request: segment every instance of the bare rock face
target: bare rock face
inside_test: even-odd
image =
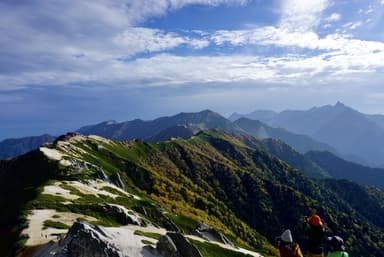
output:
[[[234,245],[225,235],[213,228],[203,223],[198,223],[198,225],[195,231],[195,234],[209,241],[217,242],[222,243],[231,247],[234,247]]]
[[[125,188],[124,184],[123,183],[119,174],[120,173],[116,173],[112,174],[109,178],[109,179],[111,182],[111,183],[124,190]]]
[[[187,240],[182,233],[173,232],[169,232],[158,240],[156,248],[150,245],[135,244],[135,239],[122,231],[110,230],[110,229],[88,224],[84,222],[75,222],[68,232],[65,238],[58,243],[50,242],[43,246],[32,257],[123,257],[203,257],[198,249]],[[125,240],[130,240],[131,243],[121,243]]]
[[[161,256],[166,257],[202,257],[202,256],[198,249],[194,246],[180,233],[168,232],[167,234],[161,237],[157,244],[156,250]]]
[[[170,257],[181,257],[175,244],[172,240],[168,235],[163,235],[159,240],[156,247],[156,250],[160,255]]]
[[[119,249],[111,242],[113,238],[109,238],[108,234],[103,231],[100,227],[87,224],[80,222],[75,222],[73,226],[72,226],[64,240],[62,250],[54,256],[61,257],[90,257],[88,256],[97,257],[121,257],[122,255]]]

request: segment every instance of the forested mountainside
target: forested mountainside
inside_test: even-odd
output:
[[[20,238],[20,234],[27,226],[32,210],[55,210],[61,212],[80,214],[90,223],[108,226],[126,225],[126,221],[110,205],[119,205],[134,213],[142,215],[148,223],[154,223],[172,230],[182,230],[187,234],[193,232],[198,222],[202,222],[220,231],[235,244],[250,248],[268,255],[277,255],[272,245],[276,236],[285,228],[290,228],[298,242],[303,243],[301,228],[303,216],[316,212],[323,217],[328,235],[337,234],[344,237],[351,256],[383,256],[384,223],[383,218],[384,194],[382,190],[360,186],[352,182],[332,180],[323,181],[311,179],[281,160],[242,142],[237,138],[219,130],[201,131],[191,139],[179,139],[151,144],[138,140],[117,142],[94,136],[78,136],[51,144],[12,160],[0,162],[0,208],[8,211],[0,213],[1,227],[5,228],[2,236],[10,241],[1,240],[1,254],[5,255],[11,243]],[[93,196],[82,193],[80,185],[89,185],[101,179],[119,185],[126,193],[117,193],[112,189],[107,189],[119,197]],[[74,197],[66,199],[61,193],[68,190]],[[52,220],[63,223],[61,216],[57,215]],[[18,241],[19,245],[28,244],[28,239]],[[49,194],[51,188],[57,188],[56,193]],[[130,197],[126,194],[138,195],[140,198]],[[48,222],[47,227],[54,226]]]

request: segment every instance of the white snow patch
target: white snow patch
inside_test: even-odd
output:
[[[142,248],[146,245],[141,241],[145,239],[154,243],[158,240],[151,239],[143,236],[135,235],[134,233],[136,226],[125,226],[127,227],[115,228],[104,228],[112,238],[112,242],[122,251],[123,256],[147,257],[157,257],[153,255],[148,251]],[[156,230],[150,230],[155,233],[159,233],[160,231]],[[139,227],[139,230],[143,231],[143,227]],[[162,229],[161,232],[165,233]]]
[[[68,190],[62,188],[59,186],[63,183],[57,182],[55,182],[54,185],[49,185],[44,187],[44,192],[43,190],[42,194],[57,195],[58,195],[66,199],[73,200],[80,198],[79,196],[71,194],[72,193]]]
[[[51,240],[57,240],[57,236],[54,234],[63,234],[67,233],[67,229],[48,228],[43,231],[44,221],[48,220],[52,220],[59,221],[69,226],[71,226],[77,218],[83,218],[89,221],[96,221],[97,219],[93,217],[84,215],[67,212],[58,212],[52,209],[43,209],[41,210],[33,210],[31,214],[28,217],[29,223],[28,228],[23,230],[22,234],[28,234],[29,238],[26,243],[26,246],[29,246],[45,244]],[[53,218],[54,214],[60,216],[59,218]]]
[[[56,149],[53,149],[45,147],[39,147],[40,151],[44,153],[48,158],[54,160],[59,161],[60,164],[64,166],[70,166],[71,164],[72,163],[68,160],[63,159],[64,156],[66,156]]]
[[[86,183],[81,182],[77,181],[68,181],[68,183],[78,189],[81,193],[86,194],[92,194],[97,196],[102,195],[109,196],[113,198],[115,198],[119,196],[117,195],[101,189],[104,187],[110,187],[115,189],[129,197],[133,197],[135,199],[140,199],[139,197],[132,194],[130,194],[126,192],[120,188],[110,183],[108,183],[102,180],[87,180]]]
[[[103,137],[102,137],[95,135],[89,135],[88,138],[103,142],[109,144],[113,142],[113,141],[110,140]]]
[[[62,159],[64,155],[58,151],[58,150],[45,147],[40,147],[40,151],[44,153],[47,157],[53,160],[57,160],[58,161]]]

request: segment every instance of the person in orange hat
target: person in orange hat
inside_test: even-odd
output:
[[[324,232],[324,227],[323,223],[321,219],[317,214],[312,214],[309,218],[305,217],[304,220],[303,226],[307,244],[308,257],[324,257],[323,244]]]

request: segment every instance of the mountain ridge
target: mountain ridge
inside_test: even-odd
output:
[[[109,207],[101,204],[100,199],[79,193],[80,185],[90,187],[95,178],[108,177],[118,174],[126,190],[142,199],[119,197],[114,199],[104,196],[104,201],[123,206],[143,215],[152,222],[165,225],[170,218],[186,232],[191,231],[191,226],[184,221],[180,223],[175,217],[187,217],[192,220],[205,221],[222,231],[237,243],[245,243],[273,254],[277,254],[271,245],[276,235],[280,234],[282,229],[288,226],[294,231],[300,231],[302,216],[315,211],[323,218],[329,232],[348,236],[347,244],[350,248],[351,254],[361,254],[365,256],[378,256],[384,254],[373,237],[381,241],[384,234],[381,220],[384,215],[381,203],[384,198],[383,191],[375,191],[375,198],[364,188],[353,183],[333,181],[338,189],[337,193],[330,187],[309,178],[279,159],[259,150],[246,145],[234,136],[219,130],[204,130],[189,139],[177,139],[159,143],[149,144],[140,140],[118,142],[94,136],[75,136],[67,140],[44,146],[38,150],[12,160],[0,162],[2,168],[0,184],[2,189],[5,181],[10,185],[16,179],[27,174],[39,179],[35,184],[28,184],[34,190],[41,187],[33,196],[24,190],[26,184],[22,184],[13,189],[31,197],[23,201],[25,209],[20,209],[20,213],[29,209],[51,209],[77,211],[84,215],[90,215],[102,221],[107,218],[109,223],[121,222],[120,214]],[[346,187],[349,191],[359,190],[366,195],[364,205],[368,204],[382,216],[359,211],[362,203],[356,202],[351,205],[343,192]],[[65,200],[57,201],[61,196],[54,193],[64,189],[79,199],[68,200],[71,204],[62,204]],[[163,212],[149,203],[149,199],[172,215],[165,218]],[[363,244],[360,240],[363,232],[355,227],[364,227],[369,233],[364,235],[366,239]],[[17,203],[13,198],[1,199],[0,204],[11,201]],[[52,195],[45,194],[47,188],[56,188]],[[32,174],[27,167],[41,167]],[[296,239],[303,242],[303,236],[299,234]],[[39,166],[32,165],[38,161]]]
[[[384,168],[373,168],[362,165],[348,161],[342,159],[328,152],[310,151],[304,155],[311,160],[329,173],[333,178],[340,179],[348,179],[356,182],[362,184],[376,186],[380,188],[384,188]]]
[[[335,105],[327,105],[319,107],[314,107],[308,110],[298,111],[300,110],[288,110],[277,113],[267,119],[261,115],[258,117],[252,114],[252,119],[259,119],[271,126],[276,127],[284,128],[294,133],[304,134],[309,136],[318,141],[328,144],[336,149],[343,158],[366,165],[379,167],[383,165],[382,161],[384,154],[384,132],[383,125],[384,115],[372,115],[364,114],[349,107],[338,101]]]

